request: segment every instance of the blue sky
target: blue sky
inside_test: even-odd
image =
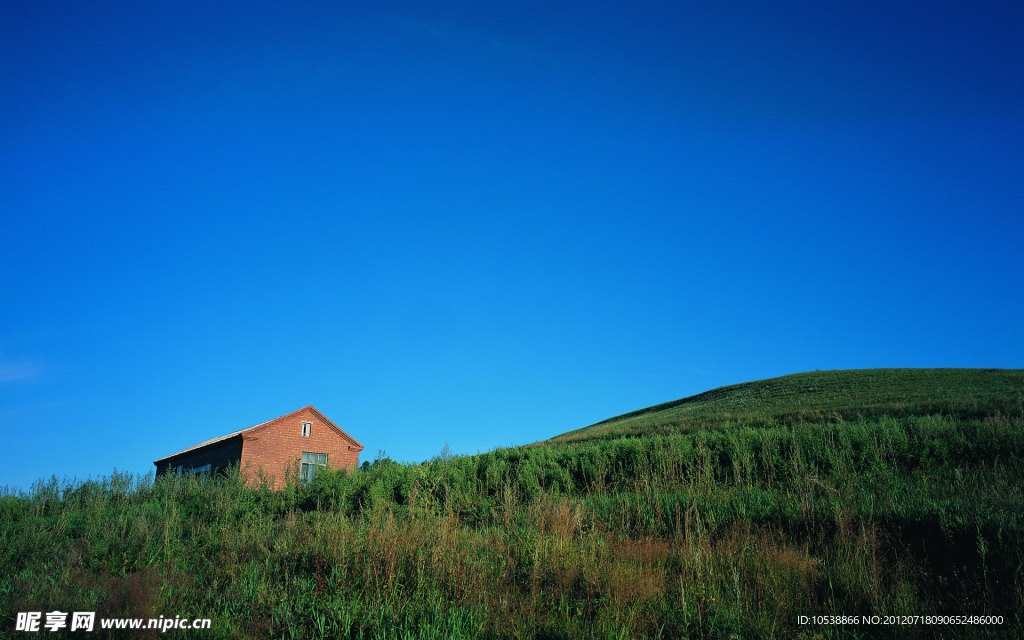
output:
[[[677,3],[132,3],[7,2],[0,5],[0,416],[0,485],[25,488],[42,476],[96,477],[114,469],[147,472],[153,460],[197,442],[313,404],[367,446],[363,458],[427,459],[443,449],[468,453],[537,440],[635,409],[731,383],[815,369],[886,367],[1024,367],[1024,219],[1024,4],[930,3]]]

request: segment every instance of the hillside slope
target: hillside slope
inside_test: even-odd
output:
[[[1019,414],[1024,408],[1024,369],[864,369],[808,372],[721,387],[692,396],[631,412],[553,437],[545,442],[554,443],[643,434],[666,433],[739,424],[772,424],[884,415],[899,416],[944,414],[966,417],[1012,413]]]
[[[505,448],[469,456],[440,456],[422,463],[398,463],[382,457],[359,469],[320,469],[310,483],[294,480],[283,488],[253,487],[235,468],[222,475],[165,474],[156,479],[116,473],[100,480],[38,482],[29,493],[0,490],[0,628],[15,628],[17,612],[61,610],[77,601],[99,619],[164,617],[176,611],[213,621],[203,638],[492,638],[509,640],[567,638],[765,638],[1020,638],[1024,621],[1024,371],[936,370],[874,370],[807,373],[731,386],[612,419],[576,433],[567,444]],[[799,617],[822,616],[806,625]]]

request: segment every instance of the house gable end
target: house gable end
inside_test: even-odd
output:
[[[241,434],[245,439],[255,439],[269,430],[274,430],[282,425],[291,423],[304,412],[310,414],[346,441],[352,451],[361,451],[365,448],[357,441],[311,405],[307,405],[299,410],[244,430]]]
[[[325,454],[328,465],[335,468],[352,468],[358,466],[358,457],[364,447],[310,404],[286,415],[206,441],[154,461],[159,473],[175,469],[179,464],[185,467],[199,467],[206,463],[207,458],[218,467],[225,466],[224,453],[230,451],[232,460],[225,463],[237,462],[244,473],[264,471],[275,486],[284,482],[288,469],[301,464],[304,453]],[[302,428],[305,422],[311,423],[312,429]]]
[[[357,466],[359,453],[363,447],[310,405],[290,414],[263,424],[242,434],[243,443],[242,460],[243,469],[261,470],[266,476],[274,478],[275,484],[283,481],[292,468],[300,472],[304,453],[325,454],[328,465],[334,468],[351,468]],[[312,424],[307,436],[302,426],[303,421]]]

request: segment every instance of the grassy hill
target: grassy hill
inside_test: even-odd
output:
[[[14,635],[17,612],[95,611],[97,618],[209,617],[211,629],[172,631],[181,638],[436,638],[566,639],[573,638],[1020,638],[1024,625],[1024,371],[931,369],[815,372],[731,386],[624,415],[536,445],[402,465],[382,458],[356,470],[321,471],[311,483],[294,482],[281,491],[250,485],[233,472],[224,477],[112,475],[99,481],[41,481],[28,492],[0,493],[0,636]],[[156,629],[135,632],[96,629],[96,638],[164,638]],[[844,621],[800,623],[800,616],[848,616]]]
[[[1024,407],[1024,369],[875,369],[808,372],[726,386],[625,414],[551,438],[547,443],[564,443],[591,439],[645,434],[668,433],[735,424],[756,425],[784,424],[875,416],[901,417],[940,414],[965,418],[989,415],[1020,413]]]

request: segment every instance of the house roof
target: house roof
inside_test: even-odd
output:
[[[250,437],[272,425],[306,411],[310,412],[325,423],[350,443],[350,448],[361,452],[364,447],[310,404],[290,413],[259,424],[232,432],[225,435],[210,439],[156,460],[154,464],[158,465],[162,462],[181,455],[187,453],[237,437]]]

